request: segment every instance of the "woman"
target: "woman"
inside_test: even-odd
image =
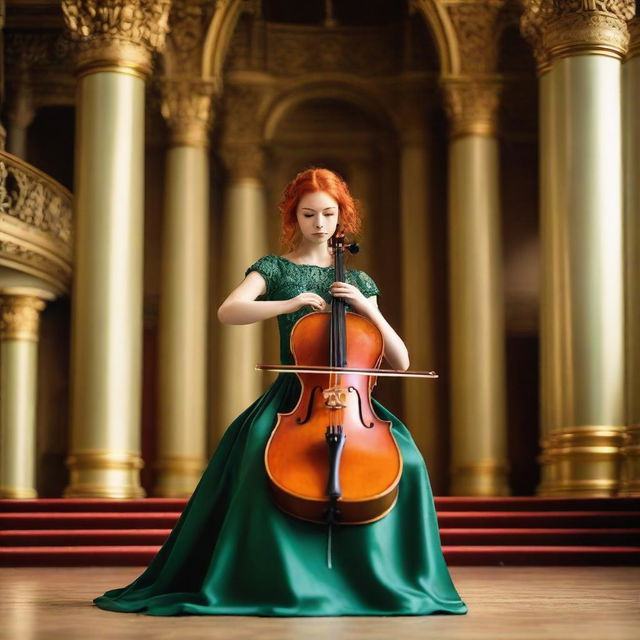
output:
[[[332,566],[326,562],[327,527],[285,515],[270,499],[263,457],[266,444],[279,413],[291,412],[298,399],[301,384],[294,373],[281,373],[274,383],[229,426],[171,534],[145,571],[128,587],[111,590],[93,601],[103,609],[152,615],[217,615],[303,616],[464,614],[468,610],[456,591],[443,558],[432,494],[424,462],[406,427],[374,399],[372,404],[379,418],[392,422],[392,430],[404,460],[397,504],[386,516],[371,524],[333,527]],[[332,296],[344,298],[348,309],[368,317],[381,331],[385,345],[384,357],[392,368],[404,370],[410,365],[406,346],[378,310],[376,298],[379,291],[372,279],[362,271],[347,270],[346,283],[333,282],[333,266],[327,243],[339,221],[346,234],[356,233],[360,225],[359,212],[345,182],[327,169],[310,169],[299,174],[286,188],[280,207],[285,255],[266,255],[247,269],[244,279],[218,309],[221,323],[246,324],[278,316],[282,364],[294,364],[288,343],[292,326],[306,313],[325,310]]]

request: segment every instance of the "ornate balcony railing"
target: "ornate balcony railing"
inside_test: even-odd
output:
[[[4,151],[0,151],[0,265],[40,278],[58,295],[69,293],[72,274],[72,194],[58,182],[22,160]]]

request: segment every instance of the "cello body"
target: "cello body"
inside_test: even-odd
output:
[[[346,373],[296,373],[301,383],[301,394],[296,407],[289,413],[278,414],[278,420],[265,449],[265,466],[273,499],[282,510],[293,516],[316,523],[364,524],[380,519],[391,510],[397,498],[398,486],[402,471],[402,456],[391,431],[391,423],[377,417],[371,405],[370,393],[375,384],[375,376],[350,375]],[[334,346],[336,330],[329,312],[315,312],[302,317],[293,328],[291,335],[291,350],[297,365],[325,365]],[[344,312],[340,339],[344,341],[343,366],[378,368],[383,355],[383,339],[377,327],[368,319],[355,313]],[[338,431],[341,435],[340,451],[333,451],[327,445],[330,434]]]

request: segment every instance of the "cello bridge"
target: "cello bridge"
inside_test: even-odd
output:
[[[345,387],[335,386],[323,390],[323,394],[325,401],[325,405],[331,409],[339,409],[347,407],[347,397],[348,391]]]

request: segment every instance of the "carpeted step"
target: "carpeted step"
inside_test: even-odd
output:
[[[437,514],[440,528],[502,528],[531,527],[560,528],[640,528],[640,513],[612,511],[541,512],[442,512]],[[0,513],[0,530],[17,529],[145,529],[173,528],[181,513],[165,513],[101,512],[97,513],[77,512],[58,512],[54,513],[37,512],[33,513]]]
[[[0,513],[31,512],[142,512],[170,513],[175,512],[181,513],[187,503],[187,499],[160,498],[126,499],[121,500],[113,499],[65,498],[44,498],[42,499],[22,499],[18,500],[0,499]]]
[[[129,546],[136,545],[150,546],[162,544],[170,534],[171,529],[124,529],[116,530],[112,529],[80,530],[54,530],[44,529],[42,530],[14,530],[0,531],[0,547],[7,547],[26,546],[30,547],[45,546],[73,546],[86,545],[90,546],[119,545]]]
[[[433,498],[437,512],[448,511],[543,511],[551,512],[564,511],[640,511],[640,498],[627,497],[599,498],[505,497],[471,497],[444,496]]]
[[[448,566],[640,566],[640,547],[557,546],[442,546],[443,552]]]
[[[447,562],[452,565],[640,565],[640,500],[628,498],[485,498],[444,497],[435,499],[441,541]],[[0,566],[46,566],[147,565],[170,533],[188,501],[184,499],[150,498],[139,500],[67,499],[0,500]]]
[[[0,513],[0,531],[11,529],[101,529],[156,529],[173,528],[181,514],[176,512],[159,513],[107,512],[92,513],[82,512],[58,512],[52,513],[36,512],[34,513]]]
[[[543,546],[547,545],[610,546],[637,546],[640,550],[640,529],[553,529],[537,528],[521,529],[511,528],[491,529],[449,529],[443,528],[440,532],[441,544],[450,546],[461,545],[530,545]],[[170,529],[72,530],[16,530],[0,531],[0,547],[37,546],[122,545],[126,546],[162,544],[170,534]]]
[[[134,545],[126,546],[84,545],[82,546],[47,546],[13,547],[0,548],[0,566],[103,566],[107,565],[122,566],[147,565],[161,547],[157,545]]]
[[[640,512],[618,511],[577,511],[555,512],[533,511],[528,512],[488,511],[466,512],[444,512],[437,513],[439,528],[510,528],[531,527],[560,528],[640,528]]]
[[[603,498],[493,497],[478,497],[436,496],[434,500],[437,511],[594,511],[640,511],[640,498],[625,497]],[[187,503],[187,498],[153,498],[116,500],[112,499],[67,498],[45,498],[16,500],[0,499],[0,513],[29,512],[154,512],[158,513],[169,512],[182,512]]]
[[[640,550],[636,547],[605,547],[583,546],[576,547],[560,546],[466,546],[460,547],[442,546],[446,562],[451,566],[491,566],[502,565],[506,566],[551,565],[561,566],[578,565],[617,565],[640,566]],[[146,566],[157,552],[159,546],[62,546],[58,547],[37,546],[27,547],[0,548],[0,566]]]
[[[524,546],[530,545],[539,546],[619,546],[636,547],[640,553],[640,528],[601,529],[587,528],[556,529],[552,528],[500,528],[472,529],[444,528],[440,530],[441,544],[449,546],[505,545]]]

